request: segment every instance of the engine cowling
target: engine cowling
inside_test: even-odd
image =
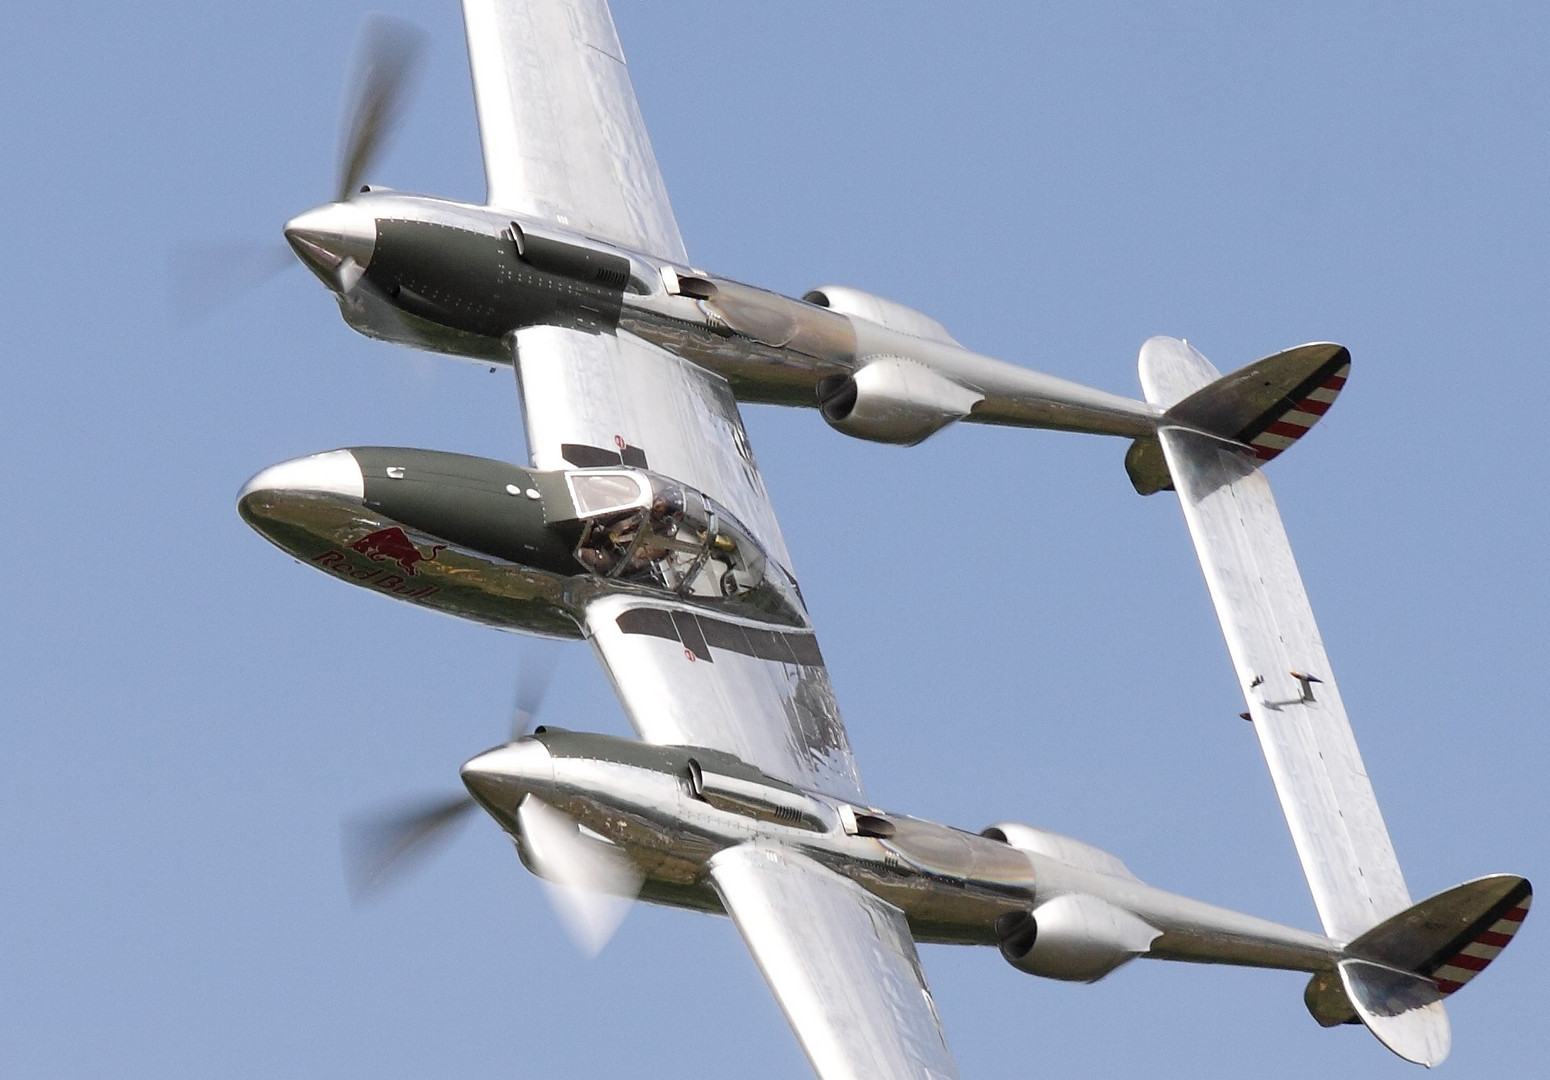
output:
[[[859,439],[912,446],[966,415],[984,396],[960,385],[914,360],[892,356],[872,358],[851,374],[827,376],[816,385],[820,411],[826,421],[837,430]]]
[[[803,298],[807,302],[846,315],[865,319],[901,333],[954,346],[959,344],[936,320],[916,310],[896,302],[845,286],[827,285],[808,291]]]
[[[997,919],[998,944],[1003,957],[1017,969],[1033,974],[1066,981],[1094,982],[1147,950],[1160,932],[1134,914],[1097,897],[1079,893],[1067,893],[1040,904],[1030,912],[1014,912]]]
[[[1012,847],[1047,857],[1074,868],[1132,880],[1139,880],[1117,856],[1082,841],[1038,827],[1012,822],[1002,822],[983,829],[981,835],[1007,844]]]

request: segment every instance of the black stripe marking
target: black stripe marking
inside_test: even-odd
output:
[[[645,635],[679,641],[679,636],[670,613],[664,610],[644,608],[634,608],[621,613],[616,621],[619,628],[624,634]]]
[[[677,628],[679,638],[687,651],[692,652],[697,659],[712,662],[709,648],[695,616],[687,612],[675,611],[671,613],[671,620]]]
[[[1532,891],[1531,884],[1525,879],[1488,911],[1416,969],[1419,974],[1429,976],[1442,967],[1459,954],[1483,932],[1487,930],[1507,912],[1520,904]]]
[[[823,667],[824,662],[816,640],[816,635],[804,633],[794,633],[786,635],[787,643],[792,649],[798,664],[808,666]]]
[[[784,651],[777,646],[778,633],[761,629],[744,627],[744,632],[747,637],[750,647],[750,654],[760,659],[771,660],[779,660],[784,659]]]
[[[627,466],[644,469],[649,468],[647,456],[642,448],[626,444],[622,451],[585,444],[562,443],[560,447],[562,458],[578,468],[591,468]]]
[[[700,629],[707,644],[713,647],[745,655],[752,655],[752,650],[745,635],[743,628],[736,624],[708,618],[699,620]]]
[[[579,468],[591,468],[622,465],[622,458],[618,452],[583,444],[563,443],[560,448],[562,456],[566,461]]]
[[[824,667],[824,662],[814,634],[806,632],[784,632],[748,627],[703,615],[642,607],[629,609],[618,616],[616,622],[622,634],[650,636],[679,642],[699,659],[712,661],[711,648],[789,665]]]

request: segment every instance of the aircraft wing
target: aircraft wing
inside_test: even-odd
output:
[[[947,1080],[958,1077],[902,911],[799,853],[772,846],[744,845],[719,852],[710,862],[711,879],[820,1078],[824,1080]]]
[[[702,746],[731,753],[778,779],[865,805],[861,784],[823,660],[810,626],[778,624],[661,598],[616,594],[593,601],[587,610],[586,629],[636,731],[650,743]],[[779,567],[766,572],[789,574],[790,560],[731,392],[724,380],[627,333],[603,334],[537,326],[516,333],[516,359],[532,462],[542,470],[622,464],[647,468],[696,488],[728,509]]]
[[[688,263],[684,246],[632,87],[619,40],[605,0],[464,0],[464,14],[490,205],[552,221],[561,226],[681,264]]]
[[[594,602],[587,609],[586,630],[635,729],[645,741],[656,744],[702,746],[730,753],[777,779],[863,806],[867,803],[827,673],[812,630],[797,630],[710,615],[704,610],[614,595]]]

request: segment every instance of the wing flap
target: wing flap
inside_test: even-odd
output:
[[[957,1075],[903,912],[805,856],[777,847],[745,845],[722,851],[709,861],[712,880],[818,1075],[825,1080],[947,1080]]]
[[[487,177],[489,205],[544,219],[592,236],[685,265],[687,256],[637,102],[611,15],[604,0],[464,0],[464,17]]]
[[[636,597],[614,596],[596,600],[587,608],[587,632],[633,726],[643,739],[654,744],[702,746],[730,753],[775,778],[848,801],[865,804],[860,779],[829,679],[812,631],[799,628],[779,628],[716,616],[684,606],[672,608]]]

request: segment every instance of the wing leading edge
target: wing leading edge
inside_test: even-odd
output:
[[[775,847],[744,845],[719,852],[710,862],[712,880],[818,1075],[826,1080],[953,1080],[957,1075],[903,912],[805,856]]]
[[[685,265],[688,259],[635,95],[606,0],[464,0],[464,19],[491,206],[531,215],[601,239]]]

